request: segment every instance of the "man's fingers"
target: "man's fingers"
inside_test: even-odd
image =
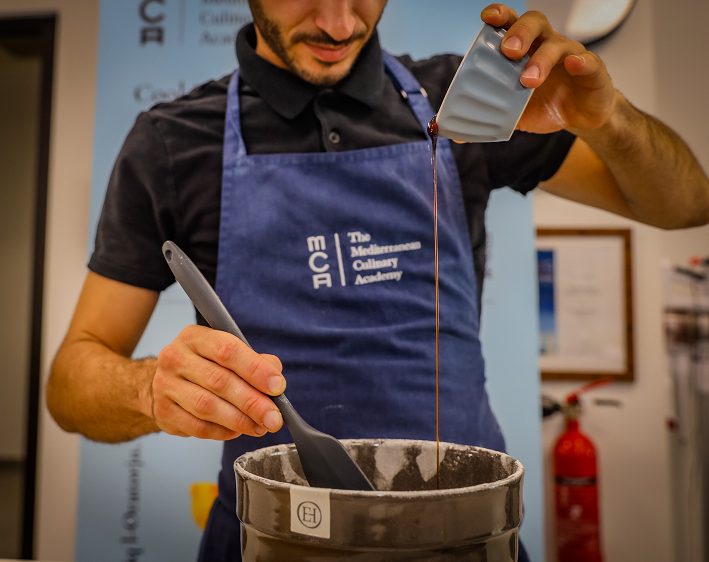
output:
[[[187,412],[198,419],[219,426],[236,433],[257,436],[263,435],[268,431],[262,424],[256,421],[236,406],[204,388],[187,380],[181,379],[175,379],[174,384],[165,393],[165,397],[178,405]],[[252,411],[252,415],[263,417],[263,415]],[[275,408],[272,402],[270,407]],[[266,401],[268,399],[260,395]]]
[[[281,372],[280,361],[274,361],[274,356],[263,356],[255,352],[233,335],[203,327],[193,326],[202,330],[194,330],[184,329],[181,335],[185,345],[189,346],[193,352],[236,373],[254,387],[265,394],[274,395],[280,394],[285,390],[286,382]]]
[[[565,68],[570,75],[580,78],[586,77],[592,79],[600,72],[604,72],[604,65],[600,57],[594,53],[586,51],[580,54],[573,54],[564,58],[564,64]]]
[[[540,86],[547,78],[554,67],[563,61],[568,72],[575,76],[589,76],[599,71],[602,64],[597,56],[587,51],[582,44],[570,40],[555,32],[544,14],[534,11],[527,12],[520,17],[512,16],[510,9],[500,4],[493,4],[483,11],[483,19],[489,23],[505,20],[512,22],[502,42],[502,53],[512,60],[517,60],[529,53],[530,59],[521,75],[521,82],[525,87],[535,88]]]
[[[282,372],[282,363],[278,357],[274,355],[264,354],[260,354],[261,358],[266,361],[272,364],[276,370],[280,373]]]
[[[481,19],[486,23],[495,27],[501,27],[507,29],[519,19],[519,17],[515,11],[503,4],[491,4],[481,11]]]
[[[208,439],[224,441],[238,437],[242,434],[219,425],[198,418],[186,411],[175,402],[167,400],[163,400],[156,403],[155,407],[160,413],[158,424],[161,430],[169,434],[184,437],[194,436],[203,439]]]
[[[280,412],[273,401],[230,370],[206,359],[200,357],[194,359],[191,365],[185,365],[184,378],[191,382],[197,387],[217,399],[221,399],[234,406],[242,413],[255,423],[269,431],[274,432],[280,429],[283,422]],[[229,423],[225,423],[219,418],[205,417],[201,414],[217,416],[217,403],[213,404],[208,397],[198,396],[206,410],[201,408],[199,403],[191,408],[186,408],[197,416],[233,428]],[[221,408],[221,412],[226,415],[232,411]],[[273,362],[274,358],[280,364],[276,358],[270,356],[265,361]],[[235,428],[243,432],[250,432],[239,426]]]
[[[582,44],[565,38],[559,34],[554,33],[543,42],[539,47],[531,56],[521,75],[521,82],[525,87],[535,88],[541,85],[549,75],[553,68],[567,57],[575,55],[579,55],[586,52],[585,48]]]
[[[152,384],[156,400],[165,395],[198,418],[217,423],[235,431],[252,434],[262,434],[267,431],[277,431],[282,426],[282,418],[278,409],[270,398],[253,386],[239,374],[215,361],[219,359],[222,363],[235,364],[224,358],[224,347],[232,345],[235,338],[228,338],[224,344],[226,334],[203,328],[183,335],[173,344],[164,348],[158,356],[158,367]],[[244,354],[244,347],[248,354],[247,360],[263,363],[262,370],[279,373],[281,365],[279,360],[273,356],[260,356],[244,345],[236,354]],[[209,351],[217,348],[211,359]]]
[[[282,364],[276,356],[257,354],[237,338],[229,334],[198,326],[185,328],[173,343],[162,350],[158,357],[158,367],[153,380],[154,416],[160,427],[173,433],[216,439],[230,439],[241,433],[260,437],[269,431],[278,431],[284,423],[280,412],[274,403],[265,393],[278,394],[285,388],[285,380],[281,374]],[[222,432],[214,427],[224,428]]]
[[[537,46],[550,38],[554,33],[553,29],[545,16],[539,12],[531,11],[525,13],[510,26],[502,42],[502,50],[503,54],[512,60],[517,60],[527,54],[532,54]]]

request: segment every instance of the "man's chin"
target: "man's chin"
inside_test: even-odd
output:
[[[353,63],[346,61],[342,61],[334,63],[317,62],[314,68],[297,68],[293,69],[297,75],[306,81],[321,87],[329,87],[333,86],[342,80],[351,70]]]

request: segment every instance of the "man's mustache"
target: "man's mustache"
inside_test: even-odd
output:
[[[304,42],[335,47],[344,47],[358,40],[366,37],[366,32],[355,33],[347,39],[338,41],[334,39],[325,32],[317,33],[300,32],[293,35],[291,39],[291,44],[295,44],[299,42]]]

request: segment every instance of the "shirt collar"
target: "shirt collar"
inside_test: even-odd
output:
[[[259,94],[264,101],[275,111],[286,118],[291,119],[300,114],[322,89],[300,78],[291,72],[276,66],[255,53],[256,35],[253,24],[249,24],[239,31],[236,42],[236,52],[239,63],[240,77]],[[367,105],[373,109],[377,107],[383,95],[384,79],[384,69],[382,52],[376,30],[362,49],[349,74],[331,89],[344,94]]]

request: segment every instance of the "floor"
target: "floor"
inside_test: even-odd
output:
[[[0,461],[0,558],[19,558],[21,553],[21,531],[23,484],[23,463],[17,462]]]

